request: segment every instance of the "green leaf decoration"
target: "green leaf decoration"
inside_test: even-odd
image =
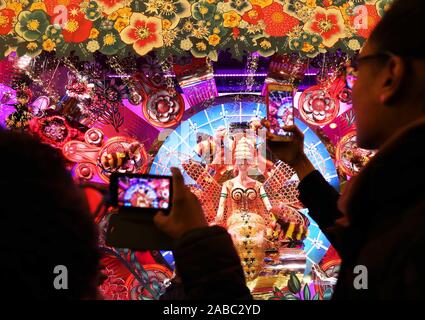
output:
[[[304,300],[310,300],[311,294],[310,289],[308,284],[305,284],[304,287],[303,294]]]
[[[301,284],[299,280],[296,276],[294,272],[292,272],[290,278],[288,282],[288,288],[292,293],[296,294],[300,292],[301,288]]]

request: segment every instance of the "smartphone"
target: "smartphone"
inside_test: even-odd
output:
[[[271,83],[267,85],[266,94],[267,114],[267,118],[270,123],[270,131],[274,134],[287,138],[291,138],[293,134],[282,129],[285,126],[290,126],[294,125],[294,92],[295,90],[293,86],[284,84]]]
[[[141,174],[113,174],[111,177],[111,185],[110,183],[112,205],[120,208],[124,208],[155,212],[162,211],[165,213],[169,213],[171,209],[172,189],[172,181],[170,176],[164,176]]]
[[[160,210],[165,214],[169,214],[172,206],[172,178],[169,176],[165,176],[138,174],[127,174],[113,173],[110,179],[110,194],[111,204],[118,208],[118,213],[111,215],[106,236],[106,244],[111,247],[126,248],[143,251],[148,250],[172,250],[174,246],[174,240],[156,227],[153,220],[154,215]]]

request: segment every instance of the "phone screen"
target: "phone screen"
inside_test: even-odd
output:
[[[143,176],[130,176],[120,175],[116,177],[117,191],[117,205],[120,207],[125,207],[149,209],[168,210],[170,209],[171,197],[171,178],[167,177]]]
[[[294,88],[289,85],[271,84],[267,85],[267,93],[266,98],[268,114],[268,119],[270,122],[270,128],[271,132],[277,135],[287,137],[293,134],[285,131],[281,128],[285,126],[290,126],[294,125],[294,94],[293,96]]]

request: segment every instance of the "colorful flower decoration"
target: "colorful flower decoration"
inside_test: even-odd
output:
[[[171,127],[175,125],[180,122],[183,116],[185,108],[183,99],[179,94],[173,95],[165,90],[159,90],[150,95],[148,99],[146,99],[142,110],[145,117],[152,125],[159,127]]]
[[[95,84],[89,83],[87,79],[80,79],[72,78],[66,86],[66,92],[68,96],[72,98],[76,98],[81,100],[90,98],[94,85]]]
[[[236,58],[243,56],[243,52],[258,52],[262,55],[269,56],[276,52],[284,54],[295,53],[303,57],[313,58],[321,53],[332,52],[339,49],[352,56],[363,46],[372,29],[390,6],[393,0],[331,0],[144,0],[21,0],[3,0],[0,9],[0,59],[15,51],[19,56],[24,55],[36,56],[43,52],[54,52],[59,57],[67,56],[72,52],[83,60],[90,60],[93,54],[100,52],[106,55],[127,56],[131,47],[137,55],[144,55],[155,49],[161,59],[171,55],[181,55],[182,51],[187,51],[196,57],[208,57],[216,61],[219,50],[230,50]],[[356,7],[368,9],[367,28],[356,28]]]
[[[315,126],[323,126],[332,122],[337,116],[339,112],[340,108],[339,100],[330,95],[326,90],[319,86],[313,86],[303,92],[300,97],[299,102],[298,108],[302,119],[308,123]]]
[[[57,148],[61,148],[65,143],[82,135],[79,131],[69,126],[64,117],[56,116],[50,116],[52,117],[38,118],[34,118],[29,121],[30,130],[32,133],[37,135],[41,140],[43,142]]]
[[[14,25],[13,22],[14,17],[16,16],[14,11],[10,9],[4,9],[0,10],[0,35],[5,35],[9,33],[13,28]]]
[[[173,28],[179,23],[180,19],[186,18],[191,16],[191,6],[188,0],[160,0],[162,1],[154,0],[147,0],[145,5],[146,7],[145,11],[147,15],[153,16],[169,21],[170,25],[169,27]]]
[[[250,0],[250,3],[253,5],[257,5],[261,7],[262,8],[266,7],[272,4],[273,2],[273,0]]]
[[[325,52],[323,44],[323,38],[318,34],[311,34],[304,32],[302,32],[299,38],[295,38],[290,41],[289,45],[292,51],[300,51],[304,53],[308,57],[315,57],[319,53]]]
[[[242,17],[242,19],[249,23],[254,25],[258,24],[260,20],[262,20],[264,16],[261,6],[255,5],[253,5],[251,10],[247,11]]]
[[[85,132],[84,141],[76,139],[66,142],[62,148],[63,154],[67,160],[76,163],[75,171],[80,179],[88,180],[92,179],[95,175],[99,176],[105,183],[109,183],[110,174],[115,172],[124,173],[144,173],[148,164],[148,157],[144,147],[140,142],[135,139],[124,136],[117,136],[110,138],[105,142],[103,133],[100,129],[92,128]]]
[[[321,7],[316,7],[315,11],[312,18],[304,25],[304,30],[310,33],[315,33],[320,35],[323,39],[323,44],[327,47],[333,47],[340,39],[345,37],[345,27],[343,18],[340,10],[332,8],[328,9],[325,9]]]
[[[65,41],[71,43],[79,43],[83,42],[89,38],[93,23],[92,21],[86,19],[85,14],[77,7],[69,7],[68,12],[69,16],[65,26],[62,31],[63,36]]]
[[[30,11],[23,11],[19,14],[18,18],[18,22],[15,27],[15,32],[22,38],[27,41],[35,41],[41,38],[44,33],[49,25],[48,16],[44,11],[40,10],[36,10],[32,12]]]
[[[126,6],[131,1],[127,0],[94,0],[102,9],[102,10],[105,14],[109,15],[116,11],[117,10]]]
[[[283,5],[278,3],[274,3],[262,10],[263,15],[263,19],[266,25],[265,32],[271,36],[284,36],[290,32],[294,28],[301,22],[297,19],[289,15],[283,11]]]
[[[163,39],[161,34],[162,30],[162,26],[161,19],[152,17],[148,17],[142,14],[138,13],[133,13],[130,19],[130,25],[121,31],[120,35],[122,40],[127,44],[132,44],[134,49],[138,54],[143,56],[154,48],[160,48],[163,44]]]

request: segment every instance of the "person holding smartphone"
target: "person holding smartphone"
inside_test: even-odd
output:
[[[334,299],[374,299],[425,298],[422,288],[425,278],[422,270],[421,253],[425,244],[425,137],[425,45],[423,37],[418,41],[408,41],[403,37],[421,20],[418,10],[425,9],[424,1],[415,0],[396,1],[373,32],[364,48],[352,65],[358,75],[353,88],[353,107],[356,115],[357,141],[360,147],[367,149],[379,149],[379,151],[358,176],[352,179],[341,196],[333,189],[313,166],[304,153],[302,132],[293,126],[284,129],[293,132],[294,138],[291,142],[276,136],[271,137],[268,145],[273,154],[293,167],[299,176],[300,199],[309,210],[311,215],[326,234],[343,259]]]

